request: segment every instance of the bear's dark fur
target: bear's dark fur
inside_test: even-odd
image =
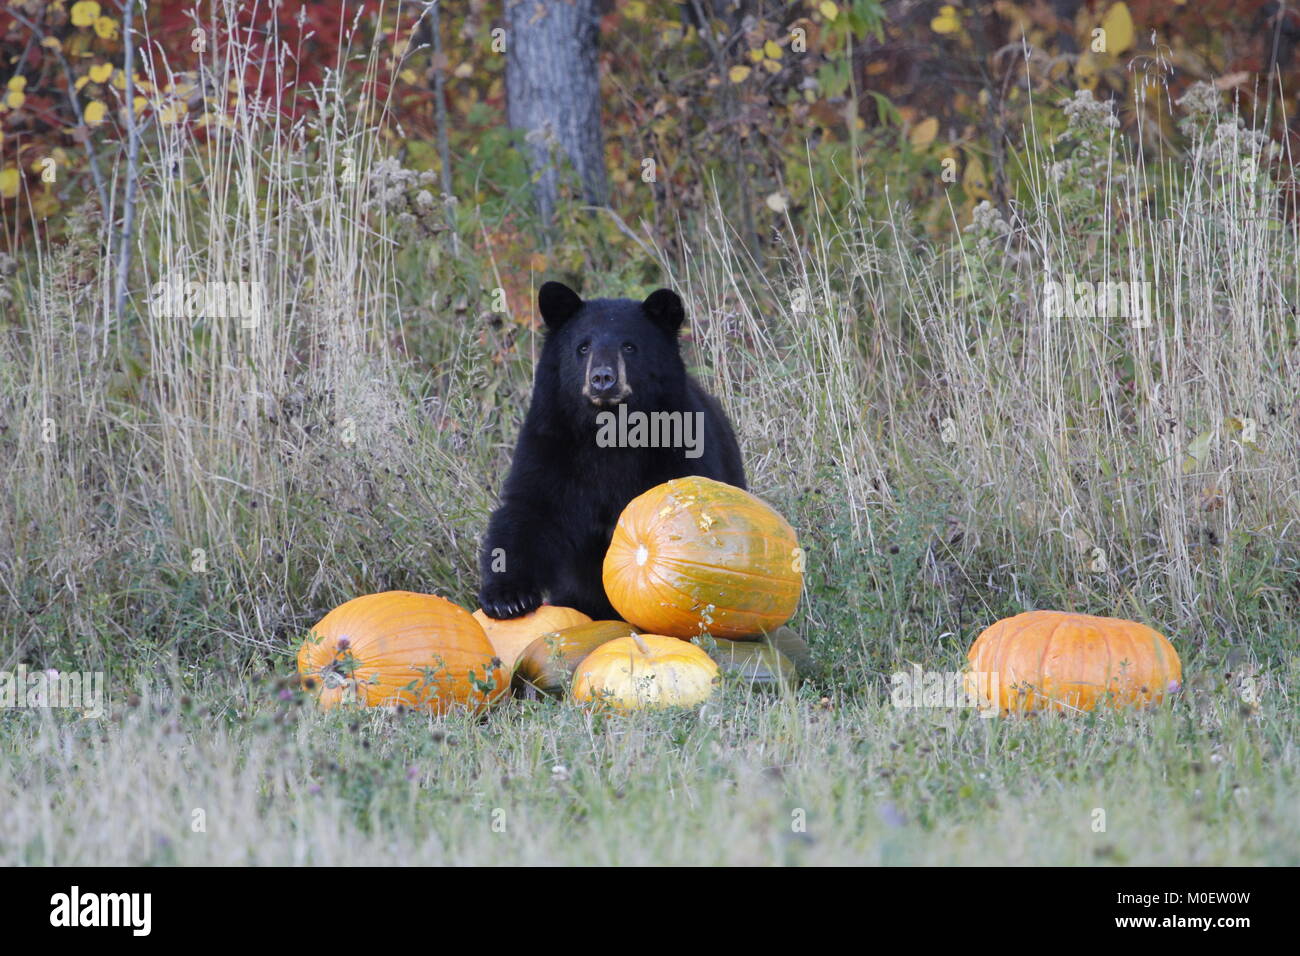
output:
[[[630,299],[583,299],[561,283],[548,282],[539,289],[539,309],[548,331],[535,374],[533,393],[497,510],[492,515],[482,549],[480,604],[494,618],[514,618],[531,612],[544,602],[575,608],[598,620],[617,617],[603,589],[601,568],[617,519],[629,500],[670,479],[696,474],[745,488],[743,465],[733,430],[719,403],[687,374],[679,349],[678,332],[685,318],[679,295],[662,288],[640,302]],[[702,441],[683,447],[630,447],[638,438],[609,448],[610,419],[597,420],[602,411],[621,415],[619,405],[625,406],[628,422],[638,418],[631,413],[678,412],[683,416],[661,416],[656,420],[702,423]]]

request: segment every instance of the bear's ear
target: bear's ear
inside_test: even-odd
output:
[[[544,322],[550,329],[557,330],[582,308],[583,302],[576,292],[560,282],[548,281],[541,286],[538,296],[539,309]]]
[[[683,324],[685,317],[684,308],[681,298],[672,290],[662,288],[648,295],[641,306],[649,319],[667,332],[675,334]]]

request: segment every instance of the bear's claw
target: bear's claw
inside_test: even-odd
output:
[[[542,603],[541,591],[529,585],[513,585],[502,582],[485,585],[480,592],[480,604],[485,614],[494,619],[501,620],[516,618],[534,612]]]

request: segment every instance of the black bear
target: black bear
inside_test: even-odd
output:
[[[481,555],[480,605],[491,618],[504,619],[526,615],[545,602],[577,609],[598,620],[617,617],[602,586],[602,565],[617,519],[628,502],[650,488],[674,478],[700,474],[745,489],[743,465],[733,430],[719,403],[688,375],[679,350],[678,333],[685,316],[681,297],[666,288],[654,292],[641,302],[630,299],[583,299],[562,283],[547,282],[540,288],[538,303],[547,333],[535,374],[532,397],[498,506],[490,520]]]

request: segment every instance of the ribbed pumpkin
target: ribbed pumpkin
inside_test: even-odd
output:
[[[1143,624],[1127,620],[1040,609],[1000,620],[981,633],[968,652],[970,667],[966,687],[987,703],[996,700],[1000,711],[1063,710],[1092,710],[1098,705],[1121,707],[1158,702],[1181,687],[1182,673],[1178,654],[1162,634]]]
[[[543,634],[590,622],[592,618],[575,609],[549,605],[543,605],[532,613],[514,619],[498,620],[487,616],[480,608],[473,613],[474,619],[478,621],[508,673],[512,672],[518,658],[526,647]]]
[[[795,613],[802,587],[802,564],[795,531],[775,510],[743,490],[706,478],[694,476],[665,482],[632,500],[620,515],[603,566],[603,582],[609,600],[624,618],[648,632],[690,639],[705,630],[717,637],[732,639],[750,637],[777,629]]]
[[[582,661],[573,677],[572,696],[579,701],[604,703],[621,710],[694,706],[711,696],[719,672],[718,665],[699,647],[687,641],[662,635],[633,635],[602,644]]]
[[[539,636],[518,656],[512,684],[520,690],[534,689],[549,694],[561,694],[567,689],[578,666],[595,648],[615,639],[629,636],[636,631],[631,625],[620,621],[594,621]]]
[[[331,611],[313,628],[300,649],[297,662],[301,681],[318,691],[321,707],[331,708],[347,700],[370,706],[401,704],[442,714],[457,705],[481,710],[508,690],[508,677],[480,626],[466,610],[440,597],[404,591],[391,591],[354,598]]]

